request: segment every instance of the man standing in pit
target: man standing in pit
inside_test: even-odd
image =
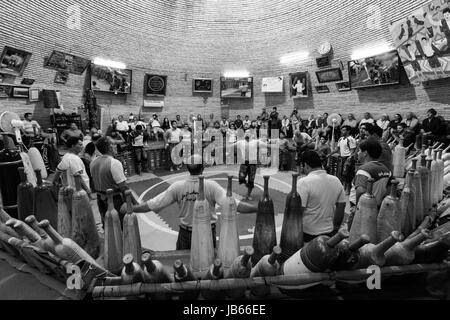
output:
[[[177,243],[176,250],[190,250],[191,246],[194,206],[196,200],[199,193],[199,178],[203,173],[204,168],[202,156],[198,155],[194,155],[189,160],[187,166],[190,176],[185,181],[178,181],[173,184],[164,192],[143,204],[134,206],[133,211],[138,214],[153,211],[157,213],[174,203],[178,203],[179,207],[180,227]],[[216,225],[218,221],[218,217],[215,210],[216,204],[221,205],[226,197],[226,191],[217,182],[209,180],[205,180],[205,196],[209,204],[211,219],[213,243],[216,248]],[[256,213],[257,207],[237,200],[237,211],[241,213]],[[120,213],[125,214],[127,210],[126,204],[124,204]]]
[[[114,207],[119,212],[122,206],[125,202],[124,192],[129,190],[126,180],[122,163],[118,160],[114,158],[114,153],[110,138],[108,137],[101,137],[96,143],[97,150],[102,154],[90,163],[90,169],[93,182],[94,190],[97,194],[97,201],[103,224],[108,207],[106,191],[110,189],[114,191],[113,198]],[[120,214],[120,219],[123,224],[124,214]]]

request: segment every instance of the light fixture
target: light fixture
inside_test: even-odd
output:
[[[365,47],[367,48],[359,49],[354,51],[351,57],[352,60],[357,60],[365,58],[374,56],[385,53],[391,51],[395,49],[391,44],[387,43],[381,43],[379,44],[374,45],[370,46]]]
[[[282,56],[280,59],[280,63],[283,64],[287,64],[304,60],[308,58],[309,56],[309,52],[305,51],[300,51],[298,52],[290,53]]]
[[[119,69],[126,69],[126,65],[123,63],[105,59],[101,58],[95,58],[93,62],[95,64],[101,66],[109,67]]]
[[[227,78],[244,78],[249,77],[249,73],[250,72],[241,70],[242,71],[237,70],[239,71],[230,71],[224,72],[224,77]]]

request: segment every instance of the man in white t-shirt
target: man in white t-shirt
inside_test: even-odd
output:
[[[351,182],[354,176],[354,172],[350,172],[346,172],[346,168],[350,168],[350,171],[353,169],[349,165],[351,158],[356,153],[357,145],[356,140],[350,135],[351,131],[351,127],[347,126],[343,126],[341,129],[341,138],[338,140],[337,149],[334,153],[338,153],[340,157],[339,160],[339,166],[338,175],[344,185],[347,196],[350,192],[351,186]]]
[[[77,137],[70,137],[66,142],[66,146],[68,151],[63,157],[57,168],[53,183],[58,182],[61,174],[66,174],[69,187],[76,188],[75,180],[74,175],[80,174],[82,178],[82,187],[91,197],[90,181],[88,176],[83,162],[79,155],[83,148],[83,144],[81,138]]]
[[[180,170],[180,167],[175,165],[172,160],[172,150],[181,142],[182,138],[182,131],[177,126],[177,121],[172,121],[171,125],[171,129],[167,130],[167,131],[165,135],[166,141],[166,147],[168,156],[168,160],[171,173],[172,172],[176,169],[176,170]]]
[[[130,128],[129,129],[129,124],[128,122],[124,120],[123,116],[119,116],[118,119],[118,121],[116,123],[116,130],[122,133],[124,132],[128,132]]]
[[[340,228],[344,218],[346,203],[344,189],[338,178],[328,174],[323,170],[320,156],[314,151],[307,151],[302,155],[302,160],[307,176],[299,180],[297,189],[302,200],[303,227],[304,233],[304,242],[310,242],[315,238],[322,235],[334,236]]]
[[[154,113],[153,118],[150,122],[150,125],[153,132],[156,138],[158,138],[158,134],[161,133],[164,137],[164,131],[161,127],[161,125],[157,115],[155,114]]]
[[[178,181],[174,183],[164,192],[145,203],[134,207],[133,212],[138,213],[146,213],[153,211],[157,213],[174,203],[178,203],[179,207],[180,227],[177,244],[177,250],[189,250],[191,246],[194,206],[198,194],[199,182],[199,177],[202,175],[204,168],[202,156],[194,155],[189,159],[187,167],[190,173],[190,177],[183,181]],[[205,180],[205,196],[209,204],[212,228],[213,240],[214,246],[216,246],[216,225],[218,221],[218,217],[216,211],[216,205],[221,206],[226,197],[226,191],[217,182],[210,180]],[[237,200],[237,210],[241,213],[256,213],[257,207],[253,205],[241,202]],[[126,203],[121,208],[121,213],[126,213]]]
[[[25,134],[29,136],[34,137],[39,135],[41,131],[41,127],[40,126],[36,120],[33,120],[33,115],[30,113],[26,113],[24,116],[23,124],[24,122],[23,130]]]
[[[245,115],[245,120],[243,122],[243,130],[247,130],[250,129],[251,125],[252,122],[250,120],[248,114],[246,117]]]
[[[121,135],[125,140],[127,140],[127,136],[130,129],[129,124],[128,122],[124,120],[123,116],[119,116],[118,119],[118,120],[115,125],[116,125],[116,129]]]
[[[125,175],[122,163],[113,157],[113,149],[111,141],[108,137],[102,137],[96,142],[96,146],[101,155],[91,162],[90,166],[91,174],[93,181],[94,190],[97,194],[97,202],[102,220],[103,224],[108,207],[107,196],[107,190],[113,190],[113,203],[115,208],[119,213],[122,206],[125,202],[124,192],[128,190],[127,179]],[[121,222],[123,222],[124,213],[120,215]]]

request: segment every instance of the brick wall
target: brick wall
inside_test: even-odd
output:
[[[67,0],[1,0],[3,8],[0,12],[0,47],[6,45],[33,52],[32,58],[23,77],[36,79],[35,88],[61,90],[65,112],[76,112],[83,102],[83,88],[87,80],[85,74],[81,76],[71,74],[67,85],[54,84],[55,71],[43,68],[44,57],[56,49],[90,59],[98,56],[126,63],[128,68],[133,70],[133,93],[125,97],[104,93],[98,95],[98,103],[103,107],[104,121],[120,114],[139,113],[143,104],[144,77],[146,73],[168,75],[168,89],[162,116],[180,114],[185,118],[191,114],[203,114],[206,119],[212,112],[218,118],[222,113],[233,117],[238,114],[258,115],[262,108],[278,106],[282,114],[290,112],[296,106],[304,117],[326,111],[347,114],[351,112],[359,115],[368,110],[377,116],[382,113],[405,113],[411,110],[423,115],[427,108],[433,107],[450,119],[450,81],[439,81],[426,87],[405,85],[388,88],[359,91],[338,92],[333,83],[327,84],[332,92],[327,94],[314,93],[310,99],[292,99],[289,94],[288,73],[309,70],[313,87],[317,85],[315,61],[318,45],[329,40],[334,46],[334,58],[341,59],[345,65],[354,50],[381,42],[391,42],[388,26],[390,21],[398,20],[427,1],[420,0],[378,1],[321,1],[299,0],[269,1],[249,0],[245,1],[231,0],[224,1],[160,0],[145,1]],[[220,99],[219,79],[225,70],[245,69],[255,78],[255,97],[249,101]],[[8,110],[22,114],[28,111],[34,112],[39,121],[48,125],[49,110],[43,109],[42,103],[32,103],[19,99],[1,99],[0,112]],[[261,77],[285,75],[285,94],[261,94]],[[205,100],[202,95],[192,95],[192,79],[198,77],[214,78],[214,93]],[[290,65],[283,65],[278,61],[281,55],[300,50],[311,51],[311,57],[306,61]],[[72,30],[67,27],[67,7],[76,4],[81,7],[81,30]],[[365,23],[372,14],[367,11],[370,5],[377,5],[381,11],[381,29],[371,31]],[[4,81],[19,84],[22,78],[8,79]],[[149,117],[153,110],[143,110]],[[347,70],[344,70],[344,80],[348,79]]]

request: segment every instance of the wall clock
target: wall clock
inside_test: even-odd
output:
[[[321,44],[319,48],[318,47],[318,52],[322,55],[328,55],[331,51],[332,50],[332,46],[330,42],[326,42],[322,44]]]

